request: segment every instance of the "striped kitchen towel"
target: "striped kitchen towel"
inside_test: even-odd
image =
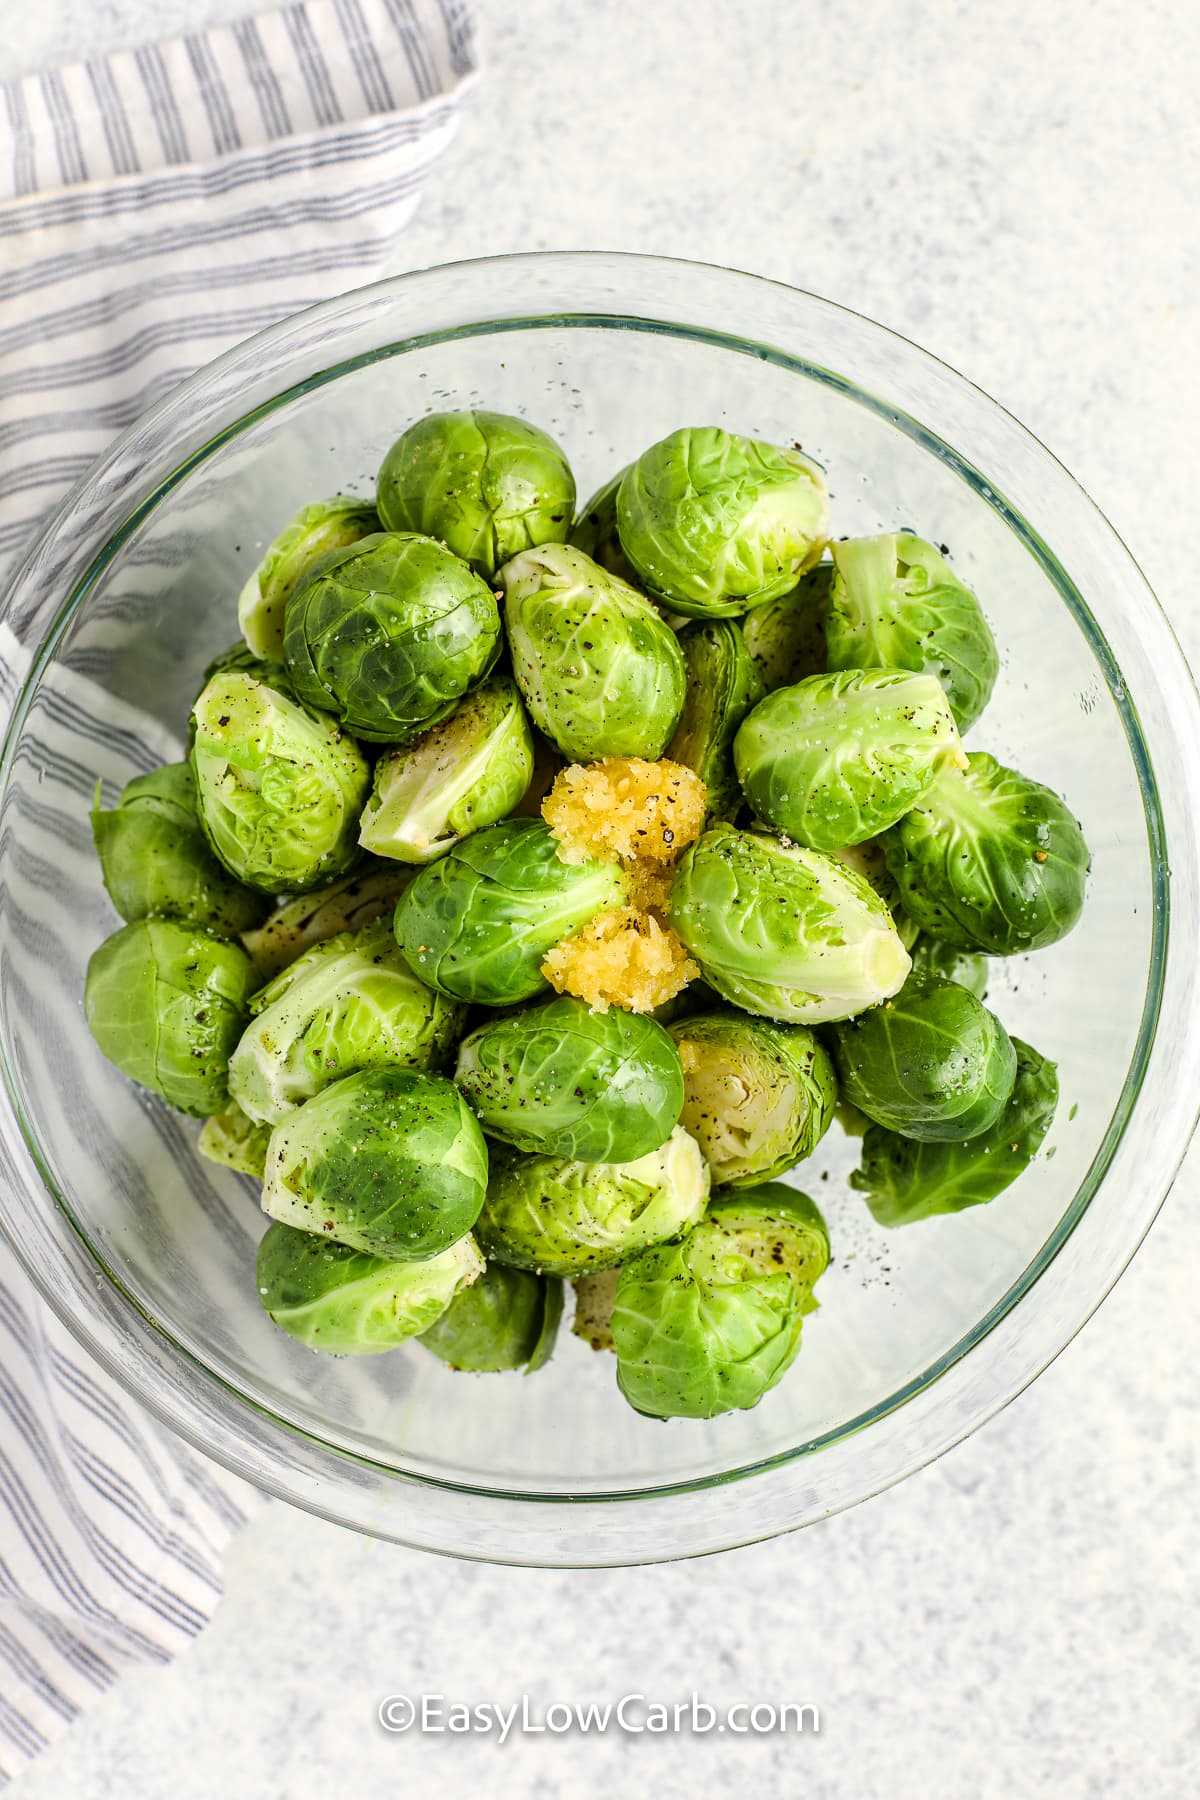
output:
[[[203,361],[286,314],[376,277],[453,130],[475,74],[471,16],[466,0],[311,0],[208,32],[0,86],[0,577],[50,508],[116,433]],[[249,1493],[234,1478],[203,1462],[130,1404],[41,1303],[6,1245],[0,1241],[0,1787],[131,1663],[168,1660],[202,1627],[220,1594],[222,1548],[244,1517]],[[161,728],[97,694],[93,753],[58,744],[52,763],[77,837],[78,793],[95,784],[94,747],[115,723],[154,760]],[[0,722],[26,673],[24,651],[0,626]],[[0,1180],[16,1180],[4,1139],[16,1127],[0,1119]],[[86,717],[90,696],[77,682],[70,702]]]

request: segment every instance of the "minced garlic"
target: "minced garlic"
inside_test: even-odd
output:
[[[561,771],[542,807],[543,815],[562,847],[563,860],[578,862],[591,855],[632,864],[668,865],[701,833],[706,801],[705,785],[689,767],[666,760],[651,762],[638,758],[610,757],[589,765],[572,765]]]
[[[550,950],[541,971],[558,992],[573,994],[601,1013],[611,1005],[635,1012],[649,1012],[668,1001],[700,974],[677,935],[650,913],[631,906],[600,911],[577,935],[562,940]]]

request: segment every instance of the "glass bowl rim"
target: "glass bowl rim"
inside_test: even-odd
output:
[[[910,414],[837,372],[756,340],[648,316],[590,311],[575,315],[559,312],[492,318],[401,338],[327,366],[310,378],[283,386],[262,404],[241,415],[162,477],[100,546],[41,635],[13,706],[0,753],[0,801],[5,796],[28,709],[57,647],[106,565],[167,493],[264,415],[364,365],[438,342],[546,326],[638,329],[748,354],[832,386],[884,417],[951,467],[1034,556],[1082,631],[1118,709],[1138,782],[1148,836],[1155,899],[1147,991],[1134,1050],[1112,1115],[1079,1185],[1054,1228],[1007,1291],[950,1347],[878,1405],[811,1440],[738,1467],[677,1482],[573,1494],[493,1488],[405,1469],[331,1442],[245,1392],[177,1340],[138,1303],[100,1254],[58,1187],[11,1065],[6,1016],[0,1008],[0,1073],[26,1146],[52,1201],[106,1280],[177,1358],[243,1408],[311,1444],[318,1452],[367,1467],[387,1478],[486,1500],[547,1506],[658,1500],[742,1481],[797,1462],[846,1439],[903,1407],[968,1355],[1030,1295],[1078,1225],[1104,1180],[1137,1104],[1153,1048],[1166,971],[1170,902],[1162,812],[1152,759],[1115,656],[1088,605],[1046,541],[974,464]],[[1053,462],[1116,542],[1169,634],[1170,629],[1137,563],[1100,510],[1053,454],[981,389],[919,346],[859,313],[769,278],[673,259],[604,252],[535,252],[463,261],[393,276],[295,313],[221,354],[171,390],[113,441],[65,496],[13,573],[0,600],[0,621],[7,618],[26,569],[66,522],[103,467],[116,464],[143,431],[258,345],[276,342],[306,323],[339,316],[363,297],[398,293],[422,278],[455,271],[483,272],[498,265],[602,261],[721,273],[830,309],[899,344],[907,355],[938,368],[1007,419],[1035,453]],[[104,1351],[88,1326],[52,1292],[14,1243],[14,1249],[55,1313],[87,1350],[172,1428],[197,1439]],[[1169,1189],[1169,1183],[1143,1210],[1121,1267],[1132,1257]],[[1090,1317],[1121,1272],[1120,1267],[1051,1354],[1057,1355]],[[965,1437],[1005,1402],[1003,1396],[956,1434]],[[1041,1371],[1024,1374],[1017,1392]]]

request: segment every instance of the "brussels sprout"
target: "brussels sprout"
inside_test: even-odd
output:
[[[859,1017],[833,1026],[830,1035],[842,1094],[868,1118],[890,1130],[921,1141],[951,1141],[970,1138],[992,1127],[1011,1094],[1016,1072],[1016,1054],[1003,1024],[964,987],[934,976],[910,976],[898,995]]]
[[[270,905],[265,896],[235,882],[211,851],[197,814],[195,784],[190,763],[181,761],[129,781],[114,808],[105,812],[99,808],[99,792],[90,820],[106,889],[120,917],[131,922],[150,916],[169,917],[205,926],[220,935],[232,935],[259,924]]]
[[[513,1005],[550,989],[540,967],[552,945],[583,927],[600,910],[623,904],[629,882],[617,864],[588,860],[570,865],[561,859],[553,833],[542,820],[520,819],[496,824],[467,838],[444,858],[422,870],[405,891],[396,910],[395,933],[412,969],[428,984],[454,997],[494,1006]]]
[[[864,841],[896,823],[929,789],[943,768],[965,766],[966,760],[946,697],[935,678],[897,670],[873,669],[814,676],[770,694],[747,715],[734,740],[734,761],[745,796],[760,817],[795,842],[827,853]]]
[[[523,419],[489,411],[434,413],[412,425],[392,446],[383,460],[378,479],[378,508],[389,531],[422,533],[440,540],[490,581],[502,563],[523,550],[567,537],[575,506],[575,481],[562,451],[548,435]]]
[[[146,919],[126,925],[103,942],[90,958],[86,975],[85,1010],[88,1026],[103,1054],[129,1079],[156,1092],[180,1111],[201,1116],[223,1112],[229,1103],[227,1064],[245,1023],[249,999],[257,982],[252,964],[241,948],[192,924],[166,919]]]
[[[830,1259],[826,1224],[811,1199],[783,1184],[772,1183],[714,1202],[707,1216],[684,1241],[664,1244],[635,1257],[621,1269],[612,1318],[620,1390],[636,1410],[651,1417],[712,1417],[727,1411],[752,1407],[782,1377],[799,1352],[803,1317],[817,1306],[812,1290]]]
[[[621,547],[617,523],[616,500],[618,489],[626,471],[622,470],[594,493],[577,517],[567,538],[567,542],[584,553],[608,572],[636,587],[638,579]]]
[[[1015,1037],[1016,1075],[1012,1091],[998,1119],[989,1129],[966,1141],[917,1141],[872,1123],[864,1136],[861,1167],[850,1175],[850,1186],[866,1195],[870,1210],[879,1226],[890,1228],[989,1202],[1008,1187],[1033,1160],[1052,1123],[1059,1095],[1056,1067]]]
[[[236,1104],[228,1110],[206,1119],[198,1139],[197,1148],[208,1160],[261,1181],[264,1175],[267,1151],[272,1127],[251,1120]]]
[[[748,1012],[788,1022],[809,1024],[849,1017],[898,992],[911,964],[887,908],[862,877],[832,858],[761,835],[718,824],[707,831],[683,858],[671,893],[670,923],[717,994]]]
[[[260,1242],[257,1261],[257,1285],[261,1304],[277,1326],[310,1348],[334,1355],[379,1354],[429,1330],[459,1293],[480,1277],[485,1266],[470,1236],[464,1236],[447,1249],[423,1262],[402,1262],[373,1255],[281,1223],[273,1223]]]
[[[641,1158],[618,1163],[581,1162],[560,1157],[523,1155],[498,1146],[493,1151],[487,1197],[477,1225],[477,1237],[486,1257],[510,1266],[569,1277],[617,1266],[648,1245],[686,1233],[703,1215],[710,1187],[709,1171],[694,1140],[679,1126],[660,1148]]]
[[[259,929],[242,933],[242,941],[262,980],[270,979],[315,944],[346,930],[354,930],[394,913],[396,902],[412,878],[413,870],[390,863],[366,862],[351,874],[324,888],[283,901]]]
[[[598,1351],[613,1351],[615,1347],[612,1335],[611,1323],[620,1273],[619,1267],[576,1277],[572,1284],[575,1294],[575,1310],[571,1332]]]
[[[288,604],[284,629],[285,661],[298,696],[309,705],[335,714],[357,738],[402,744],[447,716],[466,692],[490,672],[502,645],[497,599],[484,581],[442,544],[414,533],[381,533],[319,559],[304,575]]]
[[[910,814],[888,833],[885,845],[888,865],[897,880],[904,909],[920,928],[953,948],[1003,955],[1042,948],[1064,937],[1078,921],[1084,900],[1089,853],[1079,825],[1059,795],[980,752],[972,752],[965,772],[947,768]]]
[[[685,1095],[680,1122],[699,1143],[717,1188],[743,1188],[765,1182],[811,1154],[830,1124],[836,1093],[833,1066],[826,1051],[806,1027],[775,1024],[732,1011],[718,1010],[689,1017],[670,1028],[683,1064]]]
[[[740,622],[748,651],[767,692],[797,683],[810,676],[827,672],[824,614],[833,577],[833,564],[821,563],[807,572],[792,590],[746,614]]]
[[[921,933],[911,949],[912,977],[938,977],[958,983],[981,1001],[985,998],[988,978],[987,958],[979,952],[962,951]]]
[[[608,756],[638,757],[653,761],[661,755],[674,730],[684,704],[686,677],[683,658],[675,634],[643,596],[570,545],[548,545],[513,558],[500,573],[505,593],[505,621],[515,675],[535,724],[569,758],[585,762]]]
[[[527,1011],[486,1023],[461,1043],[455,1080],[487,1133],[522,1150],[586,1162],[631,1162],[662,1146],[677,1123],[685,1094],[679,1054],[666,1030],[649,1018],[615,1010],[597,1014],[576,998],[562,997]]]
[[[438,858],[469,833],[506,817],[522,798],[532,778],[534,761],[532,736],[516,685],[508,676],[494,676],[463,699],[451,715],[407,746],[385,752],[376,763],[373,791],[361,819],[360,842],[369,852],[411,863],[425,863]]]
[[[487,1186],[488,1152],[480,1128],[453,1084],[441,1077],[399,1068],[374,1068],[341,1078],[286,1116],[271,1135],[262,1200],[263,1210],[275,1219],[378,1255],[403,1260],[424,1260],[449,1247],[475,1224]]]
[[[370,771],[359,749],[328,716],[316,712],[247,674],[235,671],[213,677],[192,709],[196,733],[192,753],[199,815],[211,845],[223,864],[244,884],[272,892],[310,889],[346,871],[360,856],[357,840],[358,817],[369,787]]]
[[[623,474],[616,501],[621,548],[650,593],[665,600],[673,610],[694,617],[736,616],[793,588],[800,574],[819,559],[829,531],[828,498],[824,472],[797,449],[784,449],[714,427],[677,430],[645,452]]]
[[[764,696],[766,691],[749,655],[741,629],[735,621],[718,619],[688,626],[678,637],[686,668],[687,688],[683,711],[666,753],[669,758],[690,768],[704,781],[707,791],[706,820],[732,820],[742,806],[742,795],[734,769],[732,748],[735,735],[744,717]]]
[[[337,1079],[365,1068],[396,1067],[430,1070],[441,1066],[461,1028],[465,1009],[427,988],[412,972],[397,944],[390,922],[385,919],[356,931],[339,934],[313,946],[253,997],[252,1018],[230,1061],[229,1084],[233,1098],[251,1119],[273,1124]]]
[[[480,1278],[458,1294],[438,1321],[420,1337],[425,1347],[455,1370],[494,1372],[523,1368],[530,1374],[545,1366],[552,1354],[563,1309],[563,1293],[561,1280],[493,1263],[488,1265]]]
[[[984,712],[1000,668],[995,642],[976,596],[954,573],[946,559],[932,545],[910,534],[894,533],[831,544],[835,572],[824,620],[829,669],[836,670],[894,667],[936,676],[945,690],[959,730],[964,732]]]
[[[348,547],[380,530],[380,520],[371,504],[341,494],[304,506],[273,541],[243,587],[238,602],[238,622],[249,649],[257,657],[276,662],[282,661],[284,615],[287,602],[301,577],[317,558],[331,551]]]

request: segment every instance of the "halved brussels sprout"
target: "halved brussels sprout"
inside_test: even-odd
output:
[[[799,1352],[803,1318],[817,1306],[812,1290],[829,1261],[829,1236],[818,1209],[807,1196],[776,1182],[716,1201],[688,1238],[651,1249],[625,1263],[618,1281],[612,1321],[620,1391],[636,1410],[651,1417],[712,1417],[731,1410],[753,1407],[782,1377]]]
[[[767,693],[827,671],[824,615],[833,576],[833,565],[824,561],[805,573],[795,587],[773,600],[753,608],[740,622],[747,648]]]
[[[546,545],[513,558],[500,572],[505,594],[505,623],[516,678],[535,724],[567,757],[584,762],[615,755],[657,760],[673,733],[684,703],[687,676],[676,636],[644,596],[570,545]]]
[[[451,715],[405,747],[384,752],[376,764],[372,794],[362,815],[359,843],[376,855],[419,864],[437,859],[469,833],[506,817],[520,801],[533,777],[533,738],[516,685],[508,676],[494,675],[462,700]]]
[[[322,554],[350,546],[380,530],[380,521],[373,505],[341,494],[304,506],[272,542],[244,586],[238,600],[238,624],[254,656],[281,663],[283,654],[283,626],[286,604],[300,578]]]
[[[1011,1094],[1016,1073],[1016,1054],[1002,1023],[963,986],[937,977],[911,975],[898,995],[859,1017],[833,1026],[830,1034],[842,1095],[868,1118],[890,1130],[921,1141],[965,1140],[991,1128]]]
[[[502,647],[499,613],[492,589],[464,562],[431,538],[412,533],[381,533],[318,559],[297,585],[286,611],[284,638],[285,663],[298,696],[309,705],[335,714],[356,737],[371,741],[402,744],[447,716],[466,692],[489,673]]]
[[[745,718],[734,741],[734,761],[742,787],[755,813],[794,842],[830,853],[871,838],[893,825],[927,792],[944,767],[965,767],[966,760],[945,694],[935,677],[885,668],[817,675],[766,696]]]
[[[987,958],[981,953],[961,950],[921,933],[911,948],[913,977],[937,977],[958,983],[981,1001],[986,997],[988,974]]]
[[[362,1069],[396,1067],[431,1070],[443,1064],[461,1028],[465,1009],[426,987],[412,972],[396,942],[390,921],[384,919],[354,932],[345,932],[315,945],[253,997],[252,1018],[229,1062],[230,1094],[251,1119],[274,1124],[334,1081]]]
[[[917,1141],[872,1123],[864,1136],[861,1167],[850,1175],[850,1186],[866,1195],[871,1214],[886,1229],[989,1202],[1006,1189],[1032,1161],[1051,1126],[1059,1098],[1056,1066],[1015,1037],[1016,1075],[1011,1093],[994,1125],[966,1141]]]
[[[283,901],[258,929],[242,933],[242,942],[263,981],[273,977],[315,944],[347,930],[354,930],[394,913],[397,900],[412,878],[414,870],[391,863],[376,863],[368,858],[354,873],[320,889]]]
[[[272,1126],[253,1121],[237,1105],[231,1105],[229,1109],[206,1119],[197,1142],[198,1151],[208,1160],[259,1180],[263,1178]]]
[[[476,1282],[459,1292],[437,1322],[420,1337],[424,1346],[453,1369],[474,1372],[497,1372],[522,1368],[532,1374],[546,1365],[553,1351],[563,1308],[562,1280],[490,1263]]]
[[[954,948],[1001,956],[1041,948],[1064,937],[1078,921],[1084,900],[1090,854],[1077,822],[1059,795],[981,752],[972,752],[965,772],[947,768],[915,808],[886,836],[886,852],[905,910],[921,929]]]
[[[829,595],[824,626],[830,670],[865,669],[883,666],[908,669],[936,677],[945,690],[959,730],[965,732],[984,711],[999,671],[999,660],[993,636],[975,594],[956,575],[945,558],[931,544],[909,533],[893,533],[832,543],[831,549],[836,573]]]
[[[717,824],[686,853],[672,889],[670,915],[674,929],[717,994],[748,1012],[791,1023],[813,1023],[850,1017],[899,991],[911,964],[888,909],[862,877],[833,858],[759,834]]]
[[[240,947],[189,923],[164,919],[147,919],[125,925],[101,944],[88,961],[84,1008],[89,1029],[102,1052],[127,1078],[156,1092],[180,1111],[201,1116],[222,1112],[229,1105],[228,1062],[246,1021],[248,1003],[257,981],[252,964]]]
[[[459,1293],[481,1276],[485,1265],[471,1237],[466,1235],[442,1252],[422,1262],[402,1262],[376,1256],[281,1223],[273,1223],[260,1242],[257,1260],[257,1287],[261,1305],[279,1328],[309,1348],[339,1356],[383,1353],[429,1330]]]
[[[271,892],[310,889],[348,870],[361,856],[357,840],[358,818],[369,787],[370,771],[361,751],[327,714],[314,712],[286,694],[245,673],[234,671],[212,677],[192,709],[195,732],[192,757],[200,819],[211,845],[222,863],[244,884]]]
[[[572,1284],[575,1295],[575,1309],[571,1332],[597,1351],[613,1351],[615,1347],[612,1335],[611,1323],[620,1273],[619,1268],[614,1268],[576,1277]]]
[[[731,1011],[719,1010],[690,1016],[670,1028],[683,1064],[685,1096],[679,1122],[695,1137],[711,1169],[714,1186],[720,1189],[756,1186],[784,1172],[812,1153],[831,1122],[836,1093],[833,1065],[825,1049],[807,1028],[777,1024]]]
[[[567,1277],[618,1266],[643,1247],[688,1232],[703,1215],[710,1188],[709,1171],[694,1140],[679,1126],[660,1148],[641,1158],[617,1163],[582,1162],[560,1157],[521,1154],[495,1146],[486,1202],[477,1224],[477,1237],[486,1257],[511,1266]]]
[[[662,1146],[677,1123],[685,1093],[679,1054],[666,1030],[649,1018],[619,1011],[594,1012],[577,999],[563,996],[538,1007],[486,1023],[461,1043],[455,1079],[487,1134],[523,1150],[588,1162],[631,1162]]]
[[[117,911],[128,923],[150,916],[175,918],[207,927],[220,935],[233,935],[259,924],[270,905],[265,896],[236,882],[211,851],[197,812],[195,782],[190,762],[167,765],[130,781],[122,791],[115,808],[106,811],[99,808],[99,792],[90,820],[106,889]]]
[[[750,657],[740,626],[733,620],[718,619],[690,625],[678,636],[688,678],[684,708],[667,750],[667,757],[692,769],[706,785],[706,820],[732,820],[742,806],[742,795],[733,764],[733,740],[745,715],[764,697],[766,691]]]
[[[583,927],[598,911],[622,904],[629,884],[618,864],[587,860],[570,865],[561,859],[552,830],[541,820],[515,818],[471,835],[441,860],[423,869],[403,894],[396,911],[395,933],[412,969],[430,985],[457,998],[495,1006],[513,1005],[549,990],[540,966],[555,943]]]
[[[489,580],[506,560],[529,547],[565,539],[574,515],[575,482],[564,454],[551,437],[522,418],[479,410],[433,413],[410,427],[389,449],[378,475],[378,508],[389,531],[421,533],[441,541]]]
[[[368,1069],[335,1082],[286,1116],[271,1137],[262,1200],[263,1210],[280,1221],[378,1255],[420,1262],[446,1249],[472,1228],[483,1202],[488,1172],[487,1148],[477,1123],[451,1081],[409,1069]]]
[[[621,548],[649,592],[678,612],[695,617],[736,616],[791,589],[805,569],[819,559],[829,531],[828,495],[823,471],[797,449],[784,449],[714,427],[677,430],[645,452],[624,472],[616,499]]]
[[[636,587],[638,579],[621,547],[617,523],[616,500],[618,489],[626,471],[622,469],[592,495],[577,517],[567,538],[567,542],[583,552],[608,572]]]

